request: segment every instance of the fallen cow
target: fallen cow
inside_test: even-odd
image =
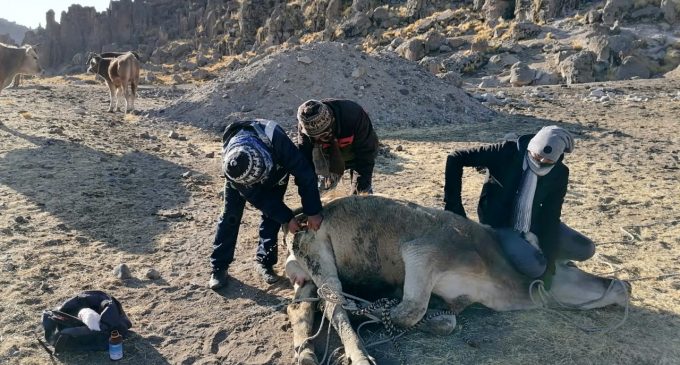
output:
[[[102,76],[105,80],[110,90],[110,106],[108,112],[114,112],[114,99],[115,101],[115,109],[120,111],[119,103],[119,99],[121,95],[125,97],[125,113],[134,112],[134,103],[139,82],[140,65],[136,54],[132,52],[127,52],[115,57],[104,57],[98,54],[91,54],[88,59],[88,72]],[[110,53],[106,55],[114,55],[118,53]]]
[[[423,207],[413,203],[376,196],[351,196],[330,202],[324,209],[324,220],[319,231],[300,232],[288,243],[289,257],[286,264],[286,273],[295,286],[295,301],[287,308],[293,329],[297,364],[317,364],[312,343],[307,340],[312,334],[314,304],[309,299],[315,296],[317,287],[324,287],[340,294],[344,288],[392,288],[403,295],[401,302],[390,309],[389,315],[392,323],[403,328],[408,328],[419,322],[427,312],[431,295],[435,295],[444,301],[453,313],[460,313],[468,304],[479,303],[498,311],[520,310],[536,308],[528,293],[531,280],[517,273],[505,259],[492,229],[444,210]],[[550,292],[554,299],[564,304],[586,309],[598,308],[613,304],[623,305],[627,302],[630,285],[589,274],[570,264],[558,263]],[[345,308],[326,301],[326,315],[338,333],[352,364],[369,365],[371,361],[355,331],[351,326]],[[455,326],[455,317],[448,321],[448,330],[441,331],[442,321],[430,321],[435,333],[450,333]]]

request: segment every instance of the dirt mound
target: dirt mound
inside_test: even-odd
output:
[[[297,106],[306,100],[330,97],[345,98],[357,101],[366,109],[375,125],[419,126],[436,124],[463,123],[487,119],[495,114],[467,95],[464,91],[429,73],[417,65],[390,54],[366,54],[342,43],[324,42],[274,52],[259,59],[240,69],[228,73],[198,88],[170,104],[163,114],[165,118],[175,119],[203,127],[220,128],[233,120],[257,117],[277,120],[289,128],[294,124]]]

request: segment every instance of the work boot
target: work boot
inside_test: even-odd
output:
[[[255,269],[256,271],[267,284],[272,284],[278,281],[279,279],[278,277],[271,266],[265,266],[265,265],[261,263],[256,261],[255,264]]]
[[[226,286],[227,284],[228,279],[228,275],[226,270],[217,270],[212,272],[208,287],[213,290],[217,290]]]

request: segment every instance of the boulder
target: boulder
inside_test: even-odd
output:
[[[531,69],[528,65],[522,62],[518,62],[513,64],[510,71],[510,82],[512,86],[523,86],[530,85],[534,80],[536,74],[535,70]]]
[[[519,40],[530,39],[535,37],[542,32],[542,28],[538,25],[531,22],[518,22],[512,24],[509,31],[509,34],[512,39],[519,41]]]
[[[634,77],[643,78],[649,78],[651,75],[651,71],[647,63],[638,56],[632,55],[624,58],[622,64],[616,69],[615,74],[615,80],[628,80]]]
[[[491,57],[490,56],[489,62],[495,65],[502,67],[506,67],[511,66],[520,61],[519,60],[516,56],[506,52],[504,53],[495,55]]]
[[[435,51],[439,51],[440,47],[445,43],[446,39],[441,33],[434,31],[429,31],[425,36],[424,42],[425,50],[428,54]]]
[[[439,78],[456,87],[461,87],[462,85],[462,79],[460,74],[456,72],[452,71],[448,71],[450,72],[446,72],[435,75]]]
[[[350,37],[365,36],[368,32],[372,24],[371,20],[367,14],[361,12],[355,14],[349,19],[342,24],[339,28],[335,36],[342,37]]]
[[[554,85],[559,84],[560,80],[560,76],[555,73],[547,71],[537,71],[532,85]]]
[[[590,51],[581,51],[568,57],[559,64],[559,71],[561,76],[565,81],[569,85],[576,83],[583,83],[595,81],[593,65],[596,61],[596,57],[594,53]]]
[[[603,23],[609,26],[613,26],[615,22],[623,19],[628,13],[634,4],[634,0],[607,0],[603,9],[602,18]]]
[[[431,73],[435,74],[435,75],[440,73],[442,72],[444,68],[441,63],[440,60],[435,57],[425,57],[418,63],[425,68]]]
[[[387,5],[383,5],[374,9],[370,17],[374,24],[379,27],[384,28],[388,28],[397,24],[399,20],[391,14]]]
[[[402,57],[408,60],[413,61],[417,61],[423,58],[426,54],[425,49],[425,44],[421,39],[413,38],[404,42],[396,48],[396,53]]]
[[[502,0],[486,0],[481,9],[484,15],[484,18],[489,25],[493,27],[497,24],[499,18],[510,19],[514,15],[513,12],[514,1]]]
[[[487,60],[484,55],[479,53],[466,51],[458,51],[442,61],[442,64],[446,71],[454,71],[460,73],[470,73],[475,71],[482,67],[486,64]]]

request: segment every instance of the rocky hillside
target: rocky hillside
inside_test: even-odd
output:
[[[149,0],[141,1],[121,0],[111,2],[108,12],[97,13],[94,8],[75,5],[62,14],[58,23],[52,11],[47,13],[46,28],[26,34],[29,42],[42,44],[41,55],[44,65],[54,70],[82,72],[84,55],[89,51],[136,49],[142,56],[150,70],[171,75],[179,71],[191,71],[194,78],[207,79],[217,76],[196,70],[222,61],[224,56],[238,55],[243,64],[248,58],[266,53],[271,46],[286,46],[322,41],[340,41],[362,49],[393,52],[410,61],[417,62],[433,74],[455,74],[483,87],[536,85],[645,78],[661,76],[680,65],[680,0],[612,0],[589,2],[574,0],[475,0],[471,2],[368,0],[303,0],[289,1],[267,0]],[[177,68],[162,68],[163,64],[180,64]]]
[[[20,44],[22,41],[26,32],[29,31],[29,28],[15,23],[2,18],[0,18],[0,42],[5,43],[16,44]]]

